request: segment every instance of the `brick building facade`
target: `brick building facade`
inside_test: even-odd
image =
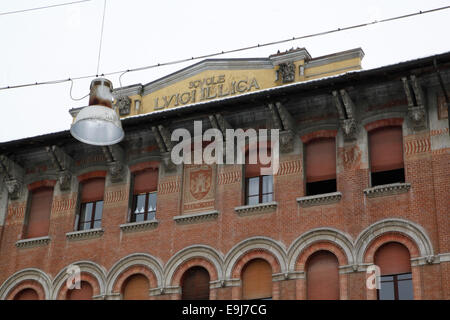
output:
[[[321,61],[305,56],[302,64],[289,69],[290,52],[276,56],[274,80],[280,84],[268,89],[247,80],[247,92],[156,111],[164,99],[156,101],[153,112],[133,114],[139,107],[135,97],[140,96],[141,109],[146,104],[145,95],[161,83],[115,89],[114,94],[121,113],[134,115],[121,120],[127,137],[120,144],[109,147],[90,146],[76,141],[65,131],[0,144],[0,299],[128,299],[248,299],[261,298],[284,299],[377,299],[377,290],[366,288],[367,268],[373,264],[380,265],[385,298],[450,299],[450,143],[447,101],[444,92],[450,93],[450,54],[446,53],[374,69],[307,78],[308,67]],[[170,160],[170,132],[183,127],[193,133],[193,121],[202,121],[203,128],[280,129],[280,169],[267,182],[257,175],[251,176],[246,165],[230,164],[204,165],[174,165]],[[81,269],[81,290],[70,290],[66,284],[70,269],[74,265]],[[251,201],[250,181],[260,181],[259,198]],[[208,182],[195,192],[194,181],[201,173]],[[319,175],[326,171],[331,174],[324,178]]]

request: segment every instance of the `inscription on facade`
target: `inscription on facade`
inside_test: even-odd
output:
[[[260,89],[259,85],[256,78],[252,78],[237,80],[233,80],[227,81],[225,75],[217,75],[201,79],[190,81],[185,91],[170,95],[158,97],[154,98],[154,110],[159,110],[188,104],[203,101],[230,96],[233,95]]]

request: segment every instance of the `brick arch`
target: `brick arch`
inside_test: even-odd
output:
[[[6,279],[0,286],[0,300],[6,300],[10,296],[14,297],[20,290],[26,289],[25,285],[30,285],[34,283],[40,285],[35,288],[41,288],[38,292],[39,299],[50,299],[52,292],[52,282],[50,278],[46,273],[39,269],[35,268],[27,268],[19,271],[15,273]],[[12,293],[18,286],[22,286],[22,283],[24,286],[14,293]]]
[[[195,257],[184,262],[178,266],[172,277],[171,285],[176,286],[180,286],[181,279],[185,272],[192,267],[199,266],[205,268],[208,272],[210,277],[210,281],[218,280],[218,274],[215,267],[211,262],[206,259],[202,257]]]
[[[100,295],[101,290],[100,289],[100,285],[98,282],[97,278],[93,275],[89,273],[85,272],[81,272],[80,279],[80,281],[84,281],[90,284],[93,290],[93,297]],[[66,285],[66,281],[65,283],[64,281],[59,290],[57,297],[58,300],[66,300],[69,289]]]
[[[338,261],[340,266],[348,265],[347,257],[345,253],[342,248],[340,248],[337,244],[327,241],[319,241],[311,244],[302,250],[297,258],[295,265],[295,271],[305,271],[306,262],[311,255],[318,251],[324,250],[330,252],[335,255]]]
[[[55,180],[45,179],[47,180],[41,180],[28,184],[27,187],[29,191],[33,191],[37,189],[45,187],[49,187],[53,188],[56,184],[57,181]]]
[[[112,290],[113,293],[122,293],[124,284],[128,278],[134,275],[143,275],[148,279],[149,283],[149,288],[154,288],[158,286],[156,276],[152,270],[146,266],[142,265],[133,265],[128,268],[121,273],[119,275],[113,285]]]
[[[106,178],[107,172],[106,170],[98,170],[94,171],[90,171],[83,174],[78,175],[77,178],[80,183],[81,183],[87,180],[95,178]]]
[[[313,140],[321,138],[333,138],[337,136],[337,130],[315,130],[315,131],[305,134],[300,137],[303,144],[305,144]]]
[[[401,233],[395,232],[390,232],[379,235],[376,239],[375,237],[372,241],[368,246],[364,254],[364,263],[374,263],[374,256],[377,250],[383,245],[390,242],[396,242],[401,244],[405,246],[408,250],[411,258],[420,256],[419,250],[417,246],[413,240],[407,236]]]
[[[401,126],[403,122],[403,118],[395,117],[397,118],[388,118],[372,121],[364,125],[365,128],[367,132],[374,130],[378,128],[390,126]]]
[[[13,300],[18,293],[25,289],[32,289],[37,293],[39,301],[40,300],[45,300],[45,293],[44,289],[40,283],[34,280],[24,280],[18,284],[11,290],[9,292],[6,298],[6,300]]]
[[[264,260],[269,263],[272,269],[272,273],[281,273],[281,268],[280,264],[278,260],[272,253],[267,250],[263,249],[252,249],[242,254],[238,259],[234,265],[231,272],[232,278],[240,278],[243,269],[246,264],[252,260],[259,258]]]

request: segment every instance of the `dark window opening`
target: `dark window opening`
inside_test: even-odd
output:
[[[103,200],[99,200],[101,201],[81,203],[81,210],[79,218],[78,229],[79,231],[92,229],[101,227],[102,212],[103,206]]]
[[[130,222],[139,222],[151,220],[155,219],[157,194],[156,192],[150,192],[146,193],[134,195],[133,210],[131,216]]]
[[[371,174],[371,178],[372,186],[376,186],[381,185],[396,183],[404,183],[405,181],[405,177],[404,168],[400,168],[402,169],[388,170],[390,171],[372,172]]]
[[[260,176],[248,178],[246,180],[246,205],[253,205],[261,203],[265,203],[273,201],[273,176],[268,175],[266,176]]]
[[[380,279],[381,288],[377,291],[379,300],[413,300],[413,296],[412,273],[403,273],[405,274],[400,274],[381,276]]]
[[[307,196],[323,194],[327,193],[336,192],[337,188],[336,179],[330,179],[332,180],[327,180],[314,182],[306,183],[306,194]]]

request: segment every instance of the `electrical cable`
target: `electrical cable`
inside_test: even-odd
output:
[[[80,0],[82,1],[77,1],[59,4],[52,5],[40,7],[25,9],[7,12],[0,12],[0,16],[13,14],[26,12],[44,9],[62,6],[77,4],[85,2],[89,2],[93,0]]]
[[[374,24],[387,22],[416,16],[443,10],[450,9],[450,6],[441,7],[432,9],[403,15],[365,23],[334,29],[286,39],[250,46],[208,54],[200,56],[177,60],[145,66],[137,68],[117,71],[101,74],[101,77],[132,72],[141,71],[153,68],[177,64],[195,60],[209,58],[221,55],[238,52],[289,42],[297,40],[315,37],[349,30],[359,28],[366,27]],[[22,84],[4,87],[0,87],[0,90],[4,90],[32,86],[61,83],[73,80],[77,80],[98,77],[98,73],[94,75],[88,75],[64,79]]]

